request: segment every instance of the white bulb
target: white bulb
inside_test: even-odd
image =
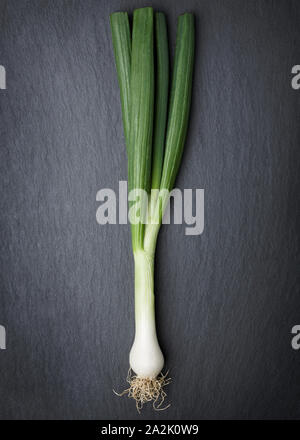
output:
[[[143,326],[136,334],[134,342],[130,352],[129,359],[131,369],[136,373],[136,375],[142,378],[155,378],[161,371],[163,367],[164,363],[164,358],[157,339],[156,331]]]

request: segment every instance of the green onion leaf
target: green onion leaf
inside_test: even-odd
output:
[[[117,72],[119,85],[122,110],[122,114],[125,138],[127,149],[127,153],[129,148],[129,137],[130,123],[129,119],[130,115],[130,77],[131,55],[131,39],[128,15],[126,12],[117,12],[110,15],[110,23],[112,34],[112,38]]]
[[[169,114],[164,162],[160,188],[172,191],[180,164],[185,140],[187,131],[191,97],[192,81],[194,57],[194,19],[193,14],[189,13],[179,16],[176,43],[174,69],[172,81]]]
[[[154,132],[152,167],[152,189],[159,189],[160,187],[161,176],[164,156],[164,148],[165,134],[167,115],[168,96],[169,74],[169,62],[168,43],[166,21],[163,13],[159,12],[155,14],[155,36],[156,58],[155,107]]]
[[[135,10],[133,18],[132,52],[131,65],[130,104],[129,170],[129,190],[136,189],[149,191],[151,171],[152,138],[153,124],[154,86],[153,32],[153,9],[150,7]],[[143,249],[144,223],[131,224],[133,250],[139,249]]]
[[[169,198],[169,193],[173,188],[174,184],[179,168],[182,156],[187,131],[191,97],[192,82],[194,58],[194,19],[193,14],[189,13],[179,16],[177,31],[175,54],[175,58],[172,81],[170,101],[168,115],[168,122],[163,167],[159,195],[155,202],[151,213],[152,217],[151,221],[146,228],[144,240],[144,246],[145,250],[153,254],[155,250],[157,237],[162,220],[164,211],[167,205]]]

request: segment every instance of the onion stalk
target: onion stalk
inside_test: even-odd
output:
[[[157,238],[165,209],[179,169],[187,131],[190,107],[194,56],[194,19],[192,14],[186,13],[180,16],[178,21],[174,64],[170,97],[168,100],[169,62],[167,32],[165,16],[161,13],[154,13],[151,7],[136,9],[133,16],[132,38],[127,13],[119,12],[111,14],[110,19],[113,43],[120,93],[124,130],[128,159],[128,174],[129,190],[143,190],[148,193],[150,202],[140,206],[143,213],[142,220],[130,225],[135,269],[135,336],[129,357],[129,365],[135,376],[128,376],[129,388],[122,392],[135,399],[138,411],[146,401],[153,401],[154,408],[158,410],[166,394],[162,388],[169,383],[169,379],[161,373],[164,365],[164,358],[157,338],[155,318],[154,274],[154,261]]]

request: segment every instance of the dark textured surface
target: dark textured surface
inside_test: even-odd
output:
[[[123,389],[128,366],[128,355],[134,334],[133,309],[133,267],[128,226],[101,226],[96,223],[96,191],[105,187],[118,189],[118,181],[126,179],[126,160],[117,81],[113,59],[108,15],[115,10],[130,10],[148,3],[136,1],[0,1],[0,61],[7,69],[7,91],[0,90],[1,131],[0,168],[1,184],[0,321],[7,329],[7,350],[0,351],[0,418],[123,419],[300,418],[300,353],[291,349],[291,327],[299,323],[299,190],[300,92],[291,89],[291,66],[299,64],[300,30],[300,1],[216,1],[152,1],[153,6],[167,13],[171,46],[173,50],[177,15],[187,10],[196,13],[196,58],[191,121],[183,164],[177,183],[178,188],[205,188],[205,230],[201,237],[184,236],[184,226],[164,226],[158,242],[156,281],[158,332],[173,382],[169,389],[170,409],[157,414],[148,406],[139,417],[132,401],[114,396],[111,388]]]

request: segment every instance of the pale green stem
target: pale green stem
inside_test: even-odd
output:
[[[146,253],[154,256],[155,251],[156,247],[157,238],[161,224],[149,223],[146,228],[144,239],[144,248]]]
[[[162,188],[159,192],[153,191],[151,192],[150,207],[148,210],[150,213],[148,220],[148,224],[146,225],[144,239],[144,249],[146,252],[154,255],[156,246],[157,238],[163,217],[164,212],[168,203],[170,194],[168,190]]]
[[[140,250],[134,252],[135,270],[135,315],[136,333],[140,333],[141,328],[144,328],[145,324],[151,327],[155,330],[155,315],[154,292],[154,253],[151,253]]]
[[[154,287],[154,253],[149,253],[142,250],[134,251],[135,267],[135,337],[133,345],[130,352],[130,365],[133,371],[141,378],[155,378],[162,370],[164,363],[164,359],[157,338],[155,320]]]

